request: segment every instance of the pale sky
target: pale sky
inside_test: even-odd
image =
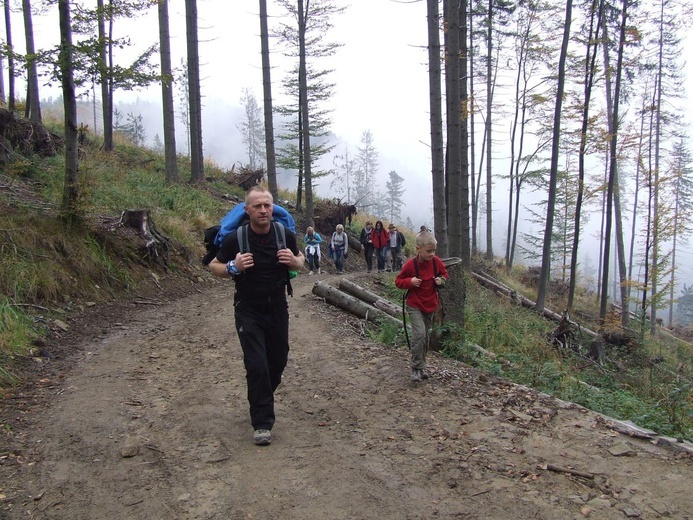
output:
[[[410,216],[417,227],[422,220],[432,226],[429,142],[429,113],[426,40],[427,34],[425,1],[353,0],[344,13],[333,20],[334,28],[325,38],[344,45],[324,68],[334,68],[331,78],[336,84],[333,101],[332,130],[340,141],[349,143],[350,153],[355,154],[362,132],[370,129],[380,156],[381,190],[389,171],[394,170],[405,179],[405,216]],[[202,75],[204,151],[224,167],[248,160],[237,149],[240,138],[237,128],[229,122],[238,110],[243,88],[251,88],[260,102],[262,95],[258,1],[198,0],[199,29]],[[158,41],[158,22],[155,8],[139,19],[115,22],[116,37],[129,34],[139,50]],[[185,55],[185,21],[183,0],[170,0],[173,65],[178,66]],[[34,17],[38,48],[53,45],[57,40],[57,12]],[[115,94],[116,105],[138,99],[151,101],[153,110],[160,102],[160,87],[156,84],[145,91]],[[503,236],[506,181],[497,179],[497,188],[494,236],[499,239]],[[277,44],[271,44],[273,69],[273,97],[281,102],[280,83],[284,76],[281,64],[286,63]],[[18,50],[23,49],[22,21],[19,12],[14,19],[14,40]],[[130,51],[119,51],[115,58],[125,65],[135,53]],[[280,13],[272,0],[268,0],[271,26]],[[693,77],[687,77],[688,92],[693,92]],[[161,130],[148,129],[149,139]],[[496,130],[496,139],[504,139],[502,130]],[[504,174],[502,165],[495,170]],[[503,248],[497,244],[494,249],[498,252]],[[317,192],[324,195],[324,185]]]

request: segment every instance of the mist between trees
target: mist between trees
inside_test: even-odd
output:
[[[73,54],[71,64],[80,101],[77,121],[107,143],[110,132],[119,132],[146,145],[203,157],[229,168],[238,163],[266,167],[270,187],[296,188],[299,203],[311,218],[313,194],[339,197],[380,218],[431,227],[438,238],[440,254],[461,257],[468,268],[477,253],[511,267],[519,261],[541,266],[538,302],[542,308],[549,278],[564,280],[571,287],[566,308],[570,312],[577,282],[593,288],[604,319],[608,302],[617,302],[654,326],[658,315],[672,325],[677,304],[690,298],[692,272],[687,244],[691,222],[691,157],[687,124],[691,104],[685,99],[682,53],[690,4],[673,2],[609,3],[603,0],[576,5],[572,1],[524,4],[508,2],[445,4],[446,11],[434,0],[419,4],[415,15],[427,39],[421,42],[419,63],[427,61],[429,92],[426,102],[430,127],[410,130],[427,137],[427,174],[405,165],[408,150],[380,152],[376,121],[364,120],[359,142],[344,142],[332,131],[336,82],[340,49],[350,43],[331,38],[348,15],[345,4],[336,0],[260,2],[255,41],[255,68],[263,70],[263,84],[228,93],[225,106],[205,96],[204,58],[196,55],[204,38],[195,0],[185,1],[186,50],[167,46],[168,2],[158,2],[159,37],[140,42],[126,37],[131,20],[146,15],[148,3],[57,2],[72,7]],[[32,51],[31,4],[25,0],[21,7],[6,0],[6,37],[3,49],[2,96],[9,107],[37,120],[60,103],[36,95],[65,76],[57,73],[58,39]],[[114,103],[114,94],[154,86],[174,94],[168,110],[149,102]],[[372,9],[386,9],[393,20],[404,13],[413,17],[413,8],[388,2],[387,7],[374,4]],[[181,172],[181,180],[204,180],[204,163],[194,159],[192,172]],[[32,14],[44,25],[58,26],[58,18],[51,8]],[[168,49],[170,70],[156,62],[157,48]],[[165,136],[166,118],[175,123],[175,131]],[[26,103],[15,86],[28,84]],[[233,67],[234,53],[226,52],[226,67]],[[680,320],[692,318],[684,303]],[[387,59],[374,53],[363,60]],[[623,325],[628,325],[630,313],[623,313]],[[15,29],[23,38],[10,38]]]

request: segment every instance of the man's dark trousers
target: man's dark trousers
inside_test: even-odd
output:
[[[271,429],[275,421],[274,404],[274,392],[281,382],[282,373],[287,364],[289,348],[288,335],[288,307],[285,296],[283,295],[259,301],[246,300],[236,294],[235,311],[235,322],[244,357],[251,422],[254,429]]]

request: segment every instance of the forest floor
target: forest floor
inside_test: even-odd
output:
[[[0,518],[12,519],[411,519],[456,518],[464,519],[693,518],[693,458],[683,450],[616,433],[600,415],[432,354],[429,359],[432,378],[417,384],[408,379],[408,351],[379,344],[364,336],[359,321],[331,307],[311,294],[316,279],[335,283],[337,275],[308,276],[303,272],[294,282],[295,295],[290,301],[291,357],[276,398],[277,419],[270,447],[253,445],[241,351],[233,325],[231,284],[210,279],[191,291],[189,286],[89,309],[73,319],[44,347],[43,356],[32,359],[34,378],[3,397],[0,406]],[[370,274],[344,275],[368,287]]]

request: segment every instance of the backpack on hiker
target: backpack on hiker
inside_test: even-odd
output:
[[[234,232],[242,225],[249,223],[249,218],[245,210],[245,203],[241,203],[233,207],[222,219],[219,225],[209,227],[204,230],[204,243],[207,252],[202,259],[203,265],[208,265],[216,256],[226,236]],[[294,219],[286,209],[279,205],[275,204],[273,208],[273,212],[272,216],[273,220],[288,228],[294,233],[296,232]],[[281,249],[287,246],[284,238]],[[281,233],[282,237],[286,237],[283,227]],[[242,244],[239,245],[242,251]],[[277,236],[279,239],[279,232]]]
[[[228,212],[226,216],[222,218],[220,225],[210,227],[204,230],[204,242],[207,252],[201,262],[207,266],[217,255],[225,238],[232,233],[236,233],[241,255],[250,251],[248,232],[250,221],[245,209],[245,203],[237,205]],[[271,223],[274,229],[277,246],[277,250],[286,248],[286,227],[295,233],[295,221],[289,212],[284,207],[274,204]],[[293,291],[290,280],[296,277],[297,272],[285,268],[285,280],[288,295],[293,296]]]

